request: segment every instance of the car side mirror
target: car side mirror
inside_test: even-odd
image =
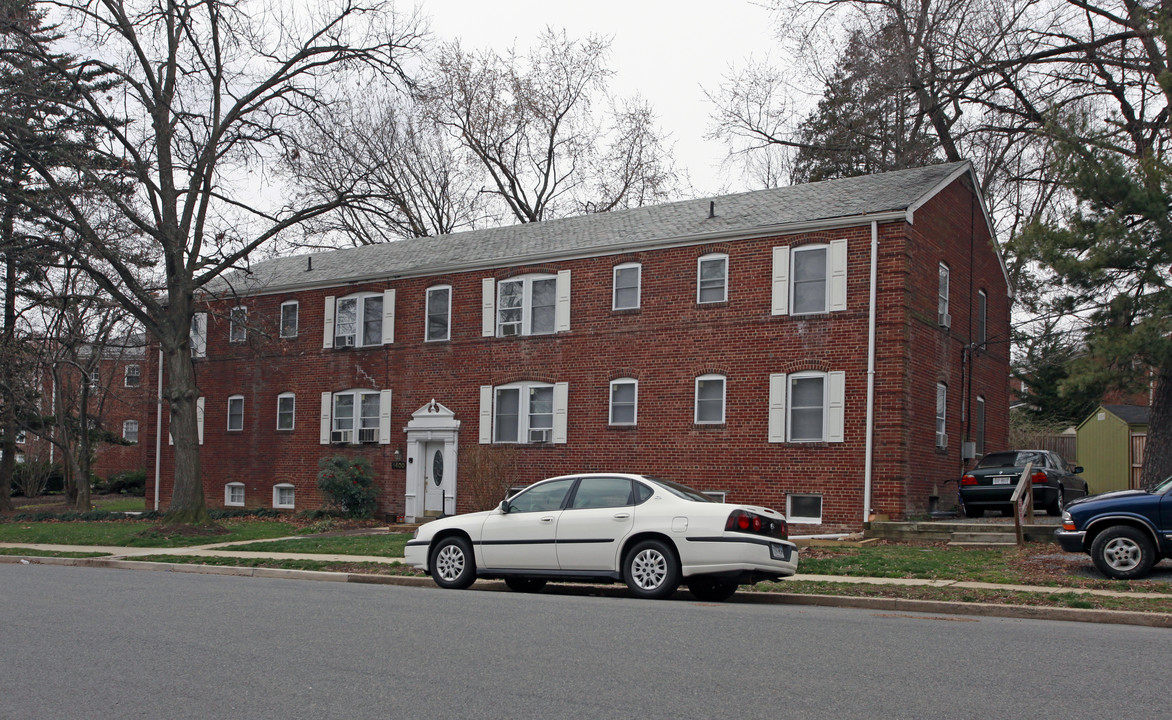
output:
[[[511,505],[507,499],[502,501],[498,507],[502,514],[508,514],[511,509]]]
[[[1081,466],[1075,466],[1073,472],[1075,474],[1080,474],[1084,472],[1084,468]]]

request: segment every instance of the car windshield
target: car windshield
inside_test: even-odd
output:
[[[1036,467],[1044,464],[1044,459],[1040,453],[1029,451],[1011,451],[991,453],[982,458],[976,468],[1021,467],[1032,461]]]
[[[676,482],[657,478],[644,476],[648,480],[661,487],[676,496],[686,500],[698,502],[715,502],[713,499],[694,489]]]
[[[1170,476],[1161,483],[1153,490],[1153,494],[1162,494],[1172,490],[1172,476]]]

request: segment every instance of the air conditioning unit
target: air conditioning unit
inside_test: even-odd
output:
[[[361,428],[359,431],[359,442],[364,444],[377,443],[379,439],[379,433],[378,428]]]
[[[939,326],[946,328],[951,328],[951,315],[948,313],[940,313],[938,316]]]
[[[331,441],[334,443],[348,444],[353,442],[353,430],[337,430],[332,432],[331,437]]]
[[[356,335],[343,335],[341,336],[336,336],[335,341],[335,347],[353,347],[356,343]]]
[[[968,441],[963,443],[962,448],[962,459],[969,460],[976,458],[976,443],[973,441]]]
[[[550,443],[552,431],[548,429],[531,429],[529,432],[529,443]]]
[[[521,323],[514,322],[516,323],[502,323],[500,327],[500,332],[501,336],[516,336],[521,334]]]
[[[937,448],[948,448],[948,437],[946,433],[937,433],[936,438],[936,444]]]

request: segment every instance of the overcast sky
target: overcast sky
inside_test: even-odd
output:
[[[699,195],[747,189],[736,171],[721,173],[719,165],[728,153],[723,143],[703,138],[710,124],[711,105],[704,98],[702,87],[715,90],[732,65],[743,65],[748,56],[765,57],[773,43],[774,30],[767,10],[748,0],[725,0],[721,3],[703,3],[692,0],[587,0],[578,3],[553,0],[424,0],[422,9],[431,19],[431,28],[437,40],[460,39],[466,48],[490,47],[501,51],[515,45],[521,52],[529,49],[545,26],[566,30],[573,39],[594,33],[612,37],[610,67],[616,74],[611,87],[624,97],[638,91],[652,104],[659,117],[659,126],[673,137],[676,161],[688,170]]]

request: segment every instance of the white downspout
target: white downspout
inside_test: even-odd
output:
[[[160,503],[160,480],[161,458],[161,427],[163,396],[163,353],[160,348],[158,362],[158,385],[157,394],[156,427],[155,468],[155,487],[154,510],[158,512]]]
[[[877,269],[878,239],[877,222],[872,220],[871,227],[870,278],[869,301],[868,348],[865,436],[864,500],[863,509],[863,522],[868,522],[870,518],[872,495],[874,440],[875,368],[876,344],[877,284]]]

